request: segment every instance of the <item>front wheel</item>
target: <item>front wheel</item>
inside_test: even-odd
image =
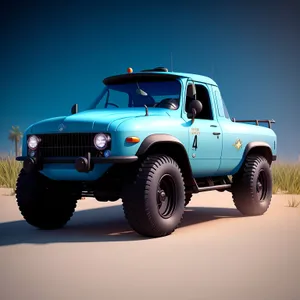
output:
[[[172,158],[164,155],[149,156],[141,165],[134,182],[125,186],[123,194],[123,207],[125,215],[132,229],[141,235],[149,237],[159,237],[171,234],[179,225],[183,217],[184,212],[185,194],[185,189],[184,182],[180,168]]]
[[[248,156],[245,161],[243,168],[235,175],[233,177],[232,191],[234,204],[241,213],[247,216],[252,216],[263,215],[268,209],[270,205],[272,196],[272,177],[270,167],[267,161],[264,157],[260,156]]]
[[[185,207],[190,203],[192,196],[192,194],[190,193],[186,193],[185,196]]]
[[[27,173],[22,169],[17,180],[16,195],[17,203],[20,211],[25,220],[31,225],[43,229],[57,229],[62,227],[69,221],[73,214],[78,200],[81,196],[79,192],[74,192],[64,184],[60,184],[50,180],[37,172],[33,173]]]

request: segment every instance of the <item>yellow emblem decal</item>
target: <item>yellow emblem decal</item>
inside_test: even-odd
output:
[[[236,139],[238,140],[232,145],[238,150],[240,150],[242,147],[242,141],[240,139]]]
[[[196,135],[200,134],[200,132],[199,128],[191,128],[191,133],[192,135]]]

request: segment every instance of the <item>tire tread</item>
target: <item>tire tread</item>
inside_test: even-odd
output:
[[[271,203],[272,193],[267,201],[267,205],[262,209],[256,202],[254,190],[253,186],[254,184],[254,178],[256,175],[257,169],[261,166],[265,167],[269,165],[266,159],[262,156],[253,156],[255,155],[247,157],[243,166],[241,170],[237,174],[233,176],[232,195],[233,201],[236,207],[241,213],[245,215],[252,216],[262,215],[266,211],[267,211]],[[272,181],[270,181],[269,187],[272,192]]]
[[[183,217],[183,213],[176,228],[171,231],[164,231],[157,227],[157,226],[150,211],[149,202],[150,192],[149,190],[153,179],[154,179],[156,171],[164,164],[171,164],[175,166],[180,175],[180,180],[182,181],[184,190],[184,183],[182,173],[177,163],[171,158],[165,155],[153,155],[148,157],[141,163],[137,173],[136,180],[131,184],[125,187],[123,202],[123,208],[125,217],[133,229],[138,233],[145,236],[154,237],[159,237],[171,234],[175,229],[179,227]]]

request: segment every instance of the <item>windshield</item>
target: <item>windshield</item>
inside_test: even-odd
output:
[[[148,107],[162,107],[160,105],[161,101],[168,99],[177,100],[179,106],[179,102],[181,90],[181,84],[176,80],[172,80],[168,81],[155,81],[139,82],[111,85],[107,85],[104,89],[100,95],[94,102],[90,108],[116,108],[139,107],[144,107],[145,105]]]

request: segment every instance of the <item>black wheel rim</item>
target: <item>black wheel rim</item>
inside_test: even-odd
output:
[[[268,189],[268,182],[266,174],[263,169],[259,172],[259,173],[256,186],[256,190],[258,197],[260,201],[264,201],[266,197]]]
[[[158,211],[161,217],[165,218],[166,219],[171,217],[176,207],[177,202],[176,193],[175,183],[171,175],[167,174],[166,174],[161,177],[161,178],[158,184],[157,195],[157,199]]]

